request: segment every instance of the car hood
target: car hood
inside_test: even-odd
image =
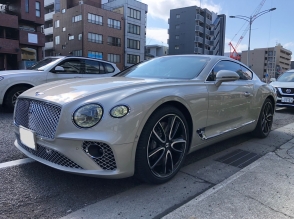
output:
[[[36,73],[38,73],[41,71],[29,70],[8,70],[6,71],[0,71],[0,76],[6,76],[20,74]]]
[[[100,94],[98,95],[108,94],[112,92],[121,94],[127,88],[129,92],[131,88],[134,93],[138,90],[146,89],[151,87],[162,86],[162,85],[176,80],[156,79],[143,79],[137,78],[115,77],[108,77],[110,78],[88,79],[73,79],[58,81],[37,86],[23,93],[22,93],[20,97],[25,97],[44,100],[57,103],[63,105],[67,103],[87,96]]]
[[[294,82],[281,82],[275,81],[277,82],[273,82],[269,84],[271,85],[278,88],[294,88]]]

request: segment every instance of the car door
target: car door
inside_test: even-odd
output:
[[[113,66],[111,64],[93,60],[86,60],[86,59],[84,60],[85,72],[84,77],[90,78],[97,77],[110,77],[113,75],[114,75],[115,70]]]
[[[205,130],[206,137],[210,137],[217,136],[245,125],[248,123],[252,122],[250,116],[251,105],[253,96],[253,89],[252,72],[251,72],[243,66],[236,62],[226,60],[222,60],[216,64],[212,71],[207,79],[207,88],[209,95],[208,113],[207,122],[207,126]],[[227,70],[234,71],[240,75],[240,79],[235,81],[229,82],[223,82],[218,88],[215,84],[215,79],[216,73],[221,70]]]
[[[83,76],[83,72],[82,68],[81,61],[80,59],[70,58],[61,62],[54,67],[48,72],[47,77],[47,82],[52,82],[52,81],[69,79],[74,78],[82,78]],[[57,71],[55,70],[58,65],[64,69],[63,71]]]

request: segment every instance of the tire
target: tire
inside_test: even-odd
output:
[[[268,136],[271,130],[272,125],[273,121],[274,109],[273,105],[270,99],[267,98],[264,103],[261,110],[257,124],[255,130],[253,131],[253,135],[256,137],[260,138],[264,138]]]
[[[27,90],[30,89],[26,86],[17,86],[15,87],[14,87],[7,92],[5,96],[4,105],[8,110],[13,110],[16,102],[17,97],[22,93]]]
[[[145,182],[153,184],[160,184],[168,181],[175,176],[181,167],[186,156],[189,145],[189,135],[188,126],[185,118],[181,111],[174,107],[170,106],[165,106],[157,110],[150,116],[143,129],[138,142],[135,161],[135,176]]]

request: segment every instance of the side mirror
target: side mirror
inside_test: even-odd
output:
[[[276,78],[272,78],[271,77],[270,82],[275,82],[276,80]]]
[[[235,81],[239,79],[240,77],[236,72],[227,70],[219,70],[221,71],[217,72],[216,76],[216,80],[215,84],[218,88],[220,86],[222,82],[224,82]]]
[[[64,72],[65,71],[63,67],[59,66],[56,66],[54,70],[56,72]]]

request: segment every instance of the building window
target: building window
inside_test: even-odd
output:
[[[175,38],[178,39],[180,38],[179,35],[176,35]]]
[[[55,43],[56,45],[60,44],[60,36],[56,36],[55,39]]]
[[[94,14],[88,13],[88,22],[91,23],[101,25],[103,25],[103,20],[102,16],[99,16]]]
[[[131,39],[127,39],[127,48],[140,50],[140,41]]]
[[[65,49],[67,47],[64,45],[62,45],[62,49]]]
[[[72,17],[72,22],[74,22],[72,23],[77,22],[82,20],[82,15],[79,15]]]
[[[178,14],[177,13],[176,18],[180,18],[180,14]]]
[[[178,29],[180,28],[180,25],[176,25],[175,28]]]
[[[130,33],[140,35],[140,26],[128,23],[128,33]]]
[[[127,63],[132,64],[136,64],[140,62],[140,56],[138,55],[127,54]]]
[[[75,56],[82,56],[82,50],[74,50],[73,52],[72,50],[72,55]]]
[[[35,3],[36,11],[36,15],[37,17],[41,17],[40,4],[40,2],[36,1]]]
[[[115,63],[120,63],[120,55],[114,54],[108,54],[108,61]]]
[[[74,40],[74,35],[69,35],[68,38],[68,40]]]
[[[78,40],[82,40],[82,34],[79,34],[78,36]]]
[[[66,11],[66,9],[62,9],[61,12],[61,13],[65,13]]]
[[[61,27],[60,26],[60,20],[56,20],[54,23],[55,28]]]
[[[120,21],[115,20],[111,19],[108,19],[108,27],[109,27],[117,29],[121,29],[121,25]]]
[[[120,47],[121,45],[121,39],[120,38],[112,37],[108,37],[107,44],[109,45],[116,46]]]
[[[88,57],[91,58],[102,59],[103,57],[103,53],[99,52],[92,51],[88,51]]]
[[[29,13],[29,0],[25,0],[25,12],[28,13]]]
[[[179,48],[179,46],[175,46],[175,49],[178,50]]]
[[[128,8],[128,17],[130,17],[136,19],[141,20],[141,11],[136,10],[131,8]]]
[[[65,32],[66,31],[66,27],[63,27],[62,31]]]
[[[102,35],[93,33],[88,33],[88,41],[91,42],[102,44],[103,42]]]

